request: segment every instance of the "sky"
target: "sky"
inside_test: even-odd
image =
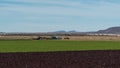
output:
[[[68,31],[74,30],[82,32],[91,31],[95,31],[105,29],[110,27],[119,26],[120,24],[120,0],[0,0],[0,32],[47,32],[63,30]]]

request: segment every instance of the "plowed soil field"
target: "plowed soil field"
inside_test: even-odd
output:
[[[25,52],[21,53],[23,52],[13,53],[0,53],[0,68],[120,68],[120,50],[96,50],[98,51],[93,50],[91,51],[70,51],[54,52]]]

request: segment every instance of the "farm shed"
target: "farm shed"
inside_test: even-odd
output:
[[[51,39],[55,39],[58,40],[63,38],[59,36],[58,36],[52,36]]]

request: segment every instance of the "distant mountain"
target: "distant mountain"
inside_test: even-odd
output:
[[[62,30],[60,31],[56,31],[53,33],[76,33],[76,31],[74,30],[70,31],[66,31]]]
[[[77,31],[73,30],[71,31],[67,31],[70,33],[75,33]]]
[[[52,33],[66,33],[66,31],[62,30],[60,31],[56,31]]]
[[[96,31],[90,32],[79,32],[74,30],[68,31],[62,30],[51,32],[47,32],[43,33],[45,32],[41,33],[43,32],[35,33],[28,33],[24,32],[26,33],[18,32],[14,33],[14,32],[11,33],[7,32],[9,33],[4,32],[0,32],[0,35],[20,35],[18,34],[25,35],[40,35],[38,34],[43,35],[43,34],[45,35],[49,34],[48,35],[56,34],[60,35],[58,34],[68,34],[81,35],[95,34],[120,34],[120,26],[118,27],[111,27],[107,29],[103,30]]]
[[[92,34],[96,33],[101,34],[99,33],[106,34],[120,34],[120,27],[111,27],[109,28],[104,30],[100,30],[95,32],[78,32],[74,30],[70,31],[64,31],[64,30],[52,32],[55,33],[61,33],[59,34],[63,33],[61,34],[68,33],[81,34],[90,34],[88,33]]]
[[[99,33],[112,34],[120,34],[120,27],[112,27],[104,30],[100,30],[95,33]]]

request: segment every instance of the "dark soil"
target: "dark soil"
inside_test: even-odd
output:
[[[73,51],[63,52],[47,52],[49,53],[44,52],[22,53],[0,53],[0,68],[120,68],[120,50],[116,50],[114,51],[110,50],[106,51],[108,50],[104,51],[77,51],[71,52]]]

